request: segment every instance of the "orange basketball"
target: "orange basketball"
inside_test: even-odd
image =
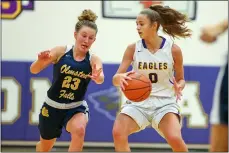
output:
[[[148,98],[151,92],[151,87],[152,85],[150,79],[143,75],[138,73],[134,73],[129,75],[127,75],[133,79],[131,80],[127,80],[128,83],[127,87],[124,83],[125,90],[123,90],[123,92],[127,99],[128,99],[134,102],[139,102],[144,100]]]

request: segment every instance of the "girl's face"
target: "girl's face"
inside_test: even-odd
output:
[[[152,23],[151,22],[147,16],[148,15],[143,14],[139,14],[137,17],[136,21],[137,29],[139,36],[143,39],[147,39],[152,37],[153,35],[153,33],[157,32],[156,28],[157,24],[156,22]]]
[[[78,31],[80,32],[76,32],[75,31],[74,36],[76,40],[76,45],[78,50],[86,53],[87,52],[88,52],[91,46],[94,42],[96,38],[96,31],[93,29],[89,27],[85,26],[84,26]]]

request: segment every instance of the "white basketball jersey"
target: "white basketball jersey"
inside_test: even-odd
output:
[[[152,84],[152,89],[151,94],[152,96],[169,97],[173,97],[175,94],[173,86],[173,80],[174,72],[173,67],[174,63],[171,50],[173,44],[172,40],[169,40],[163,37],[163,41],[160,49],[155,53],[154,54],[150,52],[147,48],[145,43],[144,40],[140,40],[136,43],[134,57],[132,65],[134,71],[144,75],[148,77],[151,80]]]

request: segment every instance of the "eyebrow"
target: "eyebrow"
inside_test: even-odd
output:
[[[136,23],[140,22],[138,23],[144,23],[144,21],[143,21],[139,20],[141,21],[136,21]]]
[[[82,32],[82,34],[90,35],[88,36],[91,37],[95,37],[97,35],[92,34],[94,35],[91,35],[86,32]]]

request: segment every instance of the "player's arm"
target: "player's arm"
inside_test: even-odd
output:
[[[228,19],[226,19],[222,21],[217,24],[204,27],[202,30],[202,32],[200,38],[200,39],[204,41],[204,42],[211,43],[217,40],[217,37],[223,33],[228,29]]]
[[[216,32],[216,34],[217,36],[225,32],[228,28],[228,19],[226,19],[224,20],[215,26]]]
[[[66,48],[66,46],[58,46],[56,47],[55,47],[49,50],[43,51],[38,54],[38,59],[31,64],[30,68],[30,72],[34,74],[36,74],[43,70],[44,69],[50,64],[52,63],[56,63],[65,52]]]
[[[93,81],[94,80],[96,84],[102,84],[104,81],[104,77],[103,66],[102,61],[99,57],[94,54],[91,55],[91,61],[92,73],[91,77]]]
[[[113,80],[112,81],[114,86],[119,86],[122,78],[124,80],[122,81],[126,84],[128,83],[124,81],[126,80],[124,79],[131,79],[131,78],[126,76],[130,73],[132,72],[125,73],[132,62],[133,61],[133,57],[135,49],[135,43],[132,44],[128,45],[127,49],[126,49],[121,63],[116,73],[113,77]]]
[[[180,48],[180,47],[175,44],[173,44],[172,49],[172,54],[174,62],[175,78],[176,81],[178,85],[181,89],[182,91],[185,86],[184,72],[183,63],[183,59],[182,52]]]

